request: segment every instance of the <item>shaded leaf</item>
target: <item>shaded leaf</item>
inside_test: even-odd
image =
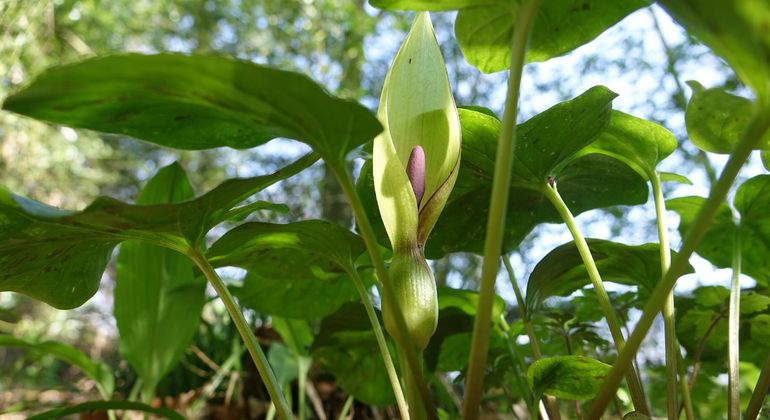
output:
[[[592,40],[632,12],[648,4],[642,0],[634,0],[618,2],[611,0],[583,0],[578,2],[570,0],[549,0],[542,3],[535,20],[527,54],[527,61],[532,62],[544,61],[564,54]],[[458,14],[455,24],[455,34],[465,57],[468,62],[483,72],[488,73],[509,69],[510,63],[510,46],[517,13],[517,4],[511,0],[496,5],[463,9]]]
[[[302,356],[307,356],[309,348],[313,341],[313,329],[309,322],[305,320],[275,317],[271,317],[273,329],[280,334],[287,348],[292,351],[295,355]]]
[[[341,307],[338,311],[322,320],[320,330],[313,343],[311,350],[315,360],[335,375],[337,384],[345,391],[359,400],[372,405],[387,405],[395,402],[383,361],[363,305],[359,303],[349,303]],[[390,354],[395,354],[392,349]]]
[[[587,239],[589,248],[603,280],[627,285],[638,286],[649,291],[653,290],[657,282],[661,278],[659,245],[655,243],[634,246],[598,239]],[[527,284],[526,301],[528,311],[535,312],[547,298],[554,296],[567,296],[591,283],[586,268],[574,242],[568,242],[552,250],[536,265],[530,276]],[[689,265],[685,273],[690,273],[695,270]]]
[[[137,241],[126,241],[121,245],[116,267],[116,280],[114,292],[114,314],[120,335],[120,352],[141,378],[146,389],[152,389],[177,363],[189,345],[199,327],[200,317],[206,298],[205,293],[206,283],[205,278],[195,276],[193,263],[185,255],[173,250]],[[184,169],[176,163],[159,170],[140,192],[136,203],[140,205],[150,205],[182,202],[194,198],[194,193]]]
[[[162,418],[173,420],[184,420],[184,417],[169,408],[156,408],[139,402],[129,401],[90,401],[70,407],[57,408],[29,417],[29,420],[37,420],[60,419],[73,414],[94,412],[94,411],[117,410],[123,410],[136,411],[153,414]]]
[[[611,366],[591,358],[580,356],[559,356],[540,359],[532,364],[527,373],[529,383],[536,395],[546,394],[565,399],[576,400],[585,400],[593,398],[598,391]]]
[[[298,378],[298,362],[296,353],[290,350],[284,345],[278,342],[273,342],[270,347],[267,353],[268,362],[276,376],[277,382],[283,386],[291,383],[294,380]]]
[[[329,162],[340,163],[349,151],[373,138],[382,129],[375,117],[364,107],[354,102],[335,98],[306,76],[221,56],[192,56],[177,54],[123,54],[84,60],[78,63],[50,68],[21,90],[8,97],[3,105],[4,109],[49,122],[110,133],[122,134],[173,148],[194,150],[227,146],[242,149],[258,146],[276,137],[296,139],[309,145]]]
[[[344,302],[360,299],[349,273],[355,270],[354,262],[366,249],[360,237],[336,224],[321,220],[308,220],[287,224],[276,224],[253,222],[240,225],[228,232],[212,245],[206,255],[215,267],[232,266],[239,267],[249,271],[241,287],[233,287],[233,292],[243,304],[259,312],[292,318],[315,319],[325,316],[337,310]],[[370,280],[370,276],[364,276],[364,280]]]
[[[258,177],[228,180],[209,192],[193,200],[172,204],[132,205],[111,198],[101,197],[80,212],[62,210],[13,194],[0,186],[0,291],[13,291],[22,293],[61,309],[73,308],[81,305],[96,292],[102,275],[114,247],[123,240],[137,240],[181,251],[201,243],[209,229],[228,217],[229,210],[256,192],[297,173],[317,160],[316,156],[311,154],[272,174]]]
[[[49,354],[78,368],[87,376],[94,381],[101,395],[105,398],[111,398],[114,388],[114,377],[111,368],[104,363],[96,362],[91,359],[85,354],[76,348],[63,343],[52,341],[35,342],[7,335],[0,335],[0,347],[18,347]]]
[[[766,314],[760,314],[752,319],[750,328],[751,334],[752,339],[758,341],[761,345],[766,346],[770,346],[770,315]]]
[[[747,99],[729,93],[720,88],[706,89],[697,82],[692,81],[688,82],[693,90],[693,94],[687,107],[685,117],[688,136],[695,146],[704,151],[725,154],[731,153],[740,138],[741,134],[748,125],[753,115],[754,105]],[[758,148],[765,149],[770,148],[770,135],[766,135],[759,143]]]
[[[478,305],[479,292],[462,289],[457,289],[445,286],[438,287],[438,302],[439,310],[454,307],[459,309],[470,316],[475,316]],[[492,306],[491,318],[495,323],[505,312],[505,301],[499,296],[495,296]]]
[[[538,223],[562,221],[542,192],[549,176],[554,176],[564,200],[575,215],[591,209],[621,204],[640,204],[647,200],[647,185],[637,173],[625,164],[611,157],[594,153],[578,155],[578,152],[593,142],[609,123],[611,112],[611,101],[615,94],[603,87],[595,87],[574,99],[556,105],[519,126],[514,165],[503,246],[504,252],[513,249]],[[426,257],[437,258],[447,253],[462,251],[482,253],[493,174],[496,148],[500,126],[499,120],[486,114],[465,109],[459,109],[463,129],[463,156],[457,182],[448,203],[427,244]]]

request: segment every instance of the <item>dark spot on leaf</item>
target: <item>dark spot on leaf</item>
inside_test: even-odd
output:
[[[411,64],[412,62],[412,58],[409,58],[408,60],[408,64]]]
[[[190,118],[190,116],[188,115],[178,115],[174,117],[175,122],[176,121],[179,121],[184,120]]]
[[[581,7],[582,10],[585,11],[590,9],[591,7],[592,6],[588,3],[583,3]]]

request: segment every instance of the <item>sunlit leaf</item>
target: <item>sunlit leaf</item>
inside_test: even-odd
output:
[[[120,335],[120,352],[141,378],[146,389],[152,389],[173,368],[189,345],[200,324],[200,315],[206,299],[205,293],[206,283],[204,277],[195,277],[193,264],[190,259],[176,251],[137,241],[126,241],[121,245],[116,268],[116,282],[114,292],[114,313]],[[137,199],[139,205],[178,203],[194,198],[194,193],[183,168],[175,163],[159,170],[157,174],[144,186]]]
[[[527,374],[529,383],[536,395],[548,394],[558,398],[574,400],[585,400],[593,398],[599,390],[605,376],[609,373],[611,366],[591,358],[580,356],[558,356],[545,358],[534,362],[530,367]]]
[[[428,11],[440,11],[455,10],[470,7],[474,7],[492,5],[504,5],[511,0],[369,0],[370,4],[374,7],[391,10],[405,10]]]
[[[535,20],[527,55],[527,61],[532,62],[545,61],[551,58],[565,54],[574,49],[589,42],[632,12],[649,4],[642,0],[615,1],[611,0],[585,0],[577,2],[572,0],[549,0],[542,3]],[[467,8],[459,11],[455,25],[455,33],[466,60],[483,72],[490,73],[508,69],[510,65],[510,46],[517,13],[517,3],[513,1],[506,1],[493,6]]]
[[[160,54],[154,55],[125,54],[87,59],[78,63],[50,68],[20,91],[8,97],[3,105],[4,109],[42,120],[73,127],[126,135],[165,146],[181,149],[206,149],[226,146],[241,149],[255,147],[277,137],[291,138],[308,144],[328,161],[338,165],[350,150],[372,139],[382,129],[373,114],[357,103],[333,97],[307,76],[221,56],[192,56],[177,54]]]
[[[685,119],[688,135],[693,144],[700,149],[709,152],[725,154],[731,153],[738,142],[742,133],[749,123],[753,115],[754,105],[750,100],[731,94],[720,88],[706,89],[697,82],[691,81],[687,83],[693,88],[693,93],[685,114]],[[770,148],[770,134],[760,141],[758,148],[765,149]]]

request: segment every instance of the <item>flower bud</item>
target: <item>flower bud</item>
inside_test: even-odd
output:
[[[394,252],[390,273],[396,296],[383,295],[384,299],[396,298],[402,308],[412,339],[423,350],[436,328],[437,316],[437,302],[435,281],[423,254],[424,245],[445,205],[457,177],[460,155],[461,130],[457,109],[453,99],[443,59],[427,12],[420,12],[417,16],[386,77],[379,105],[378,116],[385,129],[373,142],[373,175],[378,206]],[[386,328],[391,334],[395,333],[392,315],[387,313],[388,305],[384,305],[383,314],[386,321]]]

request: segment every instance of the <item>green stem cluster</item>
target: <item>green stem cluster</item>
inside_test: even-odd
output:
[[[684,370],[680,363],[681,355],[676,332],[675,317],[674,294],[672,290],[667,297],[663,309],[666,369],[667,377],[667,413],[669,419],[678,419],[680,410],[677,397],[678,391],[677,387],[681,385],[683,403],[686,409],[685,413],[688,420],[694,419],[688,385],[683,374]],[[665,201],[662,190],[661,181],[658,173],[655,173],[650,179],[652,186],[656,215],[659,244],[660,248],[661,274],[664,275],[669,269],[671,262],[671,253],[665,216],[666,212]]]
[[[472,420],[478,418],[488,346],[492,307],[495,294],[495,282],[498,272],[503,236],[503,228],[505,223],[516,136],[516,124],[521,77],[522,76],[528,39],[541,0],[524,0],[520,4],[511,42],[511,61],[505,109],[497,148],[491,198],[487,223],[479,298],[474,325],[464,399],[463,419]]]
[[[736,146],[718,180],[712,187],[710,194],[684,237],[681,250],[673,260],[671,266],[658,283],[652,293],[634,330],[627,340],[625,348],[622,350],[593,402],[586,419],[591,420],[599,419],[614,395],[625,373],[632,363],[633,359],[655,318],[662,308],[677,279],[681,276],[688,264],[688,260],[702,239],[715,216],[719,205],[723,202],[739,171],[751,153],[770,128],[770,114],[761,111],[750,123]]]
[[[268,363],[267,359],[254,334],[225,284],[205,257],[197,250],[190,250],[188,255],[201,271],[218,294],[249,352],[262,379],[280,418],[285,419],[293,418],[292,412],[282,392],[278,381]]]
[[[346,168],[331,166],[336,178],[340,185],[342,190],[353,210],[359,230],[366,246],[384,292],[394,296],[395,292],[380,252],[374,231],[369,221],[362,202],[356,191],[351,177]],[[417,350],[409,334],[403,314],[394,299],[383,299],[383,305],[389,305],[388,310],[393,314],[397,329],[400,333],[393,338],[403,358],[400,362],[406,365],[402,370],[410,374],[415,392],[414,394],[407,394],[407,398],[415,397],[421,401],[408,400],[410,407],[410,414],[414,414],[411,410],[411,406],[421,404],[425,407],[433,407],[432,399],[423,374]],[[428,419],[437,419],[435,410],[429,409],[425,414]]]
[[[588,245],[567,205],[558,193],[555,184],[544,187],[543,192],[558,212],[572,235],[578,251],[585,266],[611,334],[618,352],[622,351],[626,343],[622,333],[621,326],[606,290]],[[629,389],[634,407],[636,411],[649,415],[649,411],[639,376],[633,366],[629,366],[625,376]]]

